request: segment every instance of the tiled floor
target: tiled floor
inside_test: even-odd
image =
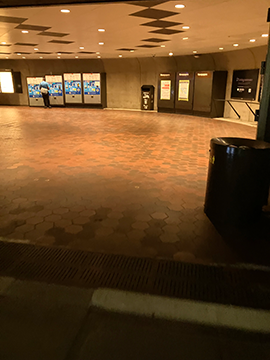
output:
[[[168,258],[194,262],[235,262],[254,261],[243,257],[240,251],[220,236],[203,211],[208,162],[209,141],[212,137],[229,136],[256,138],[256,128],[215,120],[170,114],[80,109],[51,109],[20,107],[1,107],[0,120],[0,236],[10,239],[22,240],[38,244],[47,244],[72,248],[140,256]]]

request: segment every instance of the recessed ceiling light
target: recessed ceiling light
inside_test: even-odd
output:
[[[22,57],[24,59],[27,57]]]
[[[183,37],[183,40],[187,40],[188,38],[189,37],[185,37],[184,39]]]
[[[75,56],[75,58],[78,58],[78,56]]]
[[[253,39],[248,40],[251,42],[255,42],[257,40]]]
[[[58,56],[57,58],[60,59],[62,57]]]
[[[238,44],[233,44],[234,47],[238,47],[240,45]]]
[[[104,45],[104,42],[99,42],[99,45]]]
[[[105,32],[105,29],[98,29],[99,32]]]
[[[61,9],[61,12],[64,13],[70,13],[70,10],[66,9]]]
[[[174,8],[185,8],[185,5],[180,4],[178,4],[174,6],[176,7]]]
[[[80,47],[78,48],[82,50],[85,48],[82,46]]]
[[[57,55],[61,55],[60,51],[58,54],[57,52]]]
[[[17,55],[21,55],[21,53],[17,53]]]
[[[42,57],[41,55],[40,59],[44,58]]]
[[[136,50],[131,50],[129,51],[133,53],[135,51]]]
[[[34,48],[35,52],[36,51],[40,50],[38,48]]]
[[[198,51],[193,51],[194,54],[198,53],[196,52]]]
[[[165,45],[161,45],[161,47],[165,47]]]
[[[122,55],[119,55],[119,57],[122,57]]]
[[[96,52],[96,54],[100,54],[100,52]]]
[[[9,57],[6,57],[7,60]]]
[[[5,45],[7,43],[5,42],[1,42],[1,44]]]
[[[173,53],[171,52],[170,51],[169,56],[173,56]]]
[[[29,33],[29,31],[25,30],[20,31],[23,33]]]
[[[223,50],[225,48],[221,47],[220,46],[219,50]]]
[[[182,29],[190,29],[190,27],[188,26],[183,26]]]
[[[262,34],[262,37],[268,37],[268,34]]]
[[[97,56],[97,58],[101,58],[101,56]]]

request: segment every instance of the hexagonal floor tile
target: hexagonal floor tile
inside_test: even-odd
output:
[[[168,217],[166,213],[160,212],[155,212],[151,214],[151,217],[154,219],[163,220],[167,218]]]
[[[136,222],[131,225],[132,227],[132,228],[136,229],[141,230],[147,229],[149,226],[147,222],[138,221]]]
[[[160,236],[160,240],[164,243],[175,243],[179,241],[179,237],[175,234],[169,233],[165,233],[167,234],[163,234]]]
[[[32,217],[28,219],[25,221],[29,224],[35,225],[40,223],[44,221],[43,217]]]
[[[46,221],[51,222],[55,222],[61,219],[61,216],[56,214],[51,214],[53,215],[46,216],[45,219]]]
[[[83,225],[89,222],[89,218],[87,217],[82,216],[75,218],[73,221],[73,223],[79,225]]]
[[[69,209],[65,207],[61,207],[61,208],[54,209],[53,212],[54,214],[58,214],[61,215],[69,212]]]
[[[82,226],[76,225],[70,225],[66,227],[65,226],[65,231],[68,233],[72,234],[76,234],[83,230]]]

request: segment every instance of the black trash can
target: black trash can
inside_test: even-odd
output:
[[[205,213],[215,225],[250,223],[257,221],[261,215],[262,207],[267,204],[268,200],[270,180],[270,143],[255,140],[238,138],[213,138],[210,143],[210,154],[208,176],[205,203]]]
[[[153,110],[154,108],[154,86],[152,85],[143,85],[141,88],[141,109],[144,110]]]

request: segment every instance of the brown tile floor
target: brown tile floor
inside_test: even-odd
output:
[[[203,212],[203,207],[207,173],[209,142],[212,137],[231,136],[255,138],[256,129],[238,124],[208,119],[170,114],[80,109],[51,109],[20,107],[1,107],[0,122],[0,236],[10,239],[22,240],[37,244],[47,244],[72,248],[132,255],[168,258],[194,262],[261,262],[252,258],[252,251],[246,254],[229,241],[222,238]]]

